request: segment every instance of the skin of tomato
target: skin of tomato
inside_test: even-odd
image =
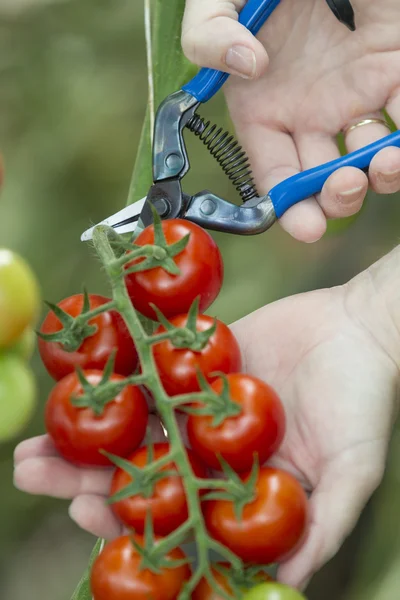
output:
[[[243,472],[251,469],[254,461],[254,453],[258,454],[259,463],[263,464],[279,447],[284,437],[286,424],[284,408],[277,394],[268,384],[254,377],[238,373],[227,375],[230,396],[232,400],[240,405],[242,412],[238,415],[226,418],[218,427],[212,427],[213,417],[209,416],[190,415],[187,422],[187,432],[191,447],[207,466],[217,470],[221,469],[217,454],[220,454],[236,472]],[[224,381],[220,378],[211,384],[216,393],[221,393]]]
[[[144,438],[148,421],[148,409],[146,401],[140,389],[131,385],[124,388],[111,402],[107,403],[101,416],[96,416],[92,409],[77,407],[72,404],[71,397],[82,395],[82,387],[75,372],[68,375],[57,383],[51,392],[45,407],[45,420],[46,428],[58,452],[68,461],[78,465],[106,466],[111,464],[106,457],[99,453],[100,449],[124,457],[137,448]],[[100,382],[103,372],[97,370],[85,370],[84,375],[92,385],[96,385]],[[121,381],[123,377],[114,373],[109,380],[114,381]]]
[[[191,571],[188,565],[179,566],[174,568],[162,568],[158,574],[146,569],[140,570],[141,555],[135,549],[129,536],[122,536],[108,543],[93,563],[90,579],[91,590],[94,600],[175,600],[179,594],[184,584],[190,577]],[[180,560],[186,557],[180,548],[175,548],[165,556],[172,560]],[[143,541],[141,537],[135,536],[136,541],[142,545]]]
[[[304,538],[308,522],[309,509],[307,497],[303,489],[296,479],[287,472],[272,468],[262,467],[256,485],[256,498],[244,507],[241,521],[237,520],[232,502],[225,500],[214,500],[204,503],[204,515],[207,528],[211,535],[226,546],[245,562],[259,564],[270,564],[284,560],[300,546]]]
[[[21,433],[29,423],[36,407],[37,393],[37,386],[32,370],[26,365],[21,357],[11,352],[5,352],[0,355],[0,442],[4,442],[12,439]]]
[[[213,590],[208,581],[204,577],[199,583],[192,595],[192,600],[224,600],[222,596]],[[227,593],[232,594],[232,590],[224,574],[219,571],[213,566],[211,570],[214,578],[218,585]],[[260,571],[254,578],[254,583],[262,581],[272,581],[271,576],[263,571]],[[229,563],[220,562],[219,565],[229,568]]]
[[[125,525],[133,529],[138,533],[143,533],[147,514],[149,510],[152,516],[153,526],[155,534],[165,536],[172,532],[185,522],[188,516],[188,511],[184,489],[180,475],[175,477],[169,476],[155,483],[153,495],[149,498],[139,495],[128,498],[116,503],[111,504],[114,513]],[[111,496],[133,481],[129,474],[118,468],[114,474],[110,490]],[[146,447],[140,447],[127,459],[133,464],[142,468],[148,463],[148,452]],[[188,457],[194,472],[199,478],[204,478],[208,475],[205,467],[191,451],[187,449]],[[153,445],[154,451],[154,460],[157,460],[168,453],[170,448],[168,443],[157,443]],[[176,466],[171,462],[161,470],[176,470]]]
[[[200,391],[197,375],[198,368],[210,382],[217,378],[209,376],[211,373],[220,372],[227,374],[238,372],[242,367],[241,353],[238,343],[230,329],[222,321],[217,321],[216,330],[206,345],[199,353],[189,349],[176,348],[169,339],[153,346],[153,355],[165,390],[170,396]],[[196,329],[201,332],[211,328],[214,323],[214,318],[204,315],[199,315],[197,320]],[[170,321],[175,327],[182,328],[186,326],[187,320],[187,314],[174,316]],[[161,333],[165,331],[164,327],[160,326],[156,333]]]
[[[16,342],[28,326],[36,323],[40,309],[40,291],[35,275],[25,260],[11,250],[0,248],[0,348],[4,349]]]
[[[43,362],[49,374],[56,380],[60,380],[68,374],[73,372],[78,365],[82,369],[104,369],[104,368],[111,353],[116,347],[117,351],[115,359],[114,372],[123,375],[128,375],[133,373],[138,363],[137,353],[132,339],[120,315],[115,311],[108,311],[99,315],[89,322],[98,327],[95,334],[85,339],[78,350],[73,352],[66,352],[60,343],[54,342],[48,342],[40,338],[38,342],[39,351]],[[82,312],[84,298],[83,294],[77,294],[64,299],[57,305],[74,318]],[[56,332],[62,329],[62,324],[51,310],[47,315],[41,327],[41,332],[47,334]],[[99,295],[91,294],[89,297],[91,310],[96,308],[110,301],[110,299]]]
[[[251,589],[243,596],[243,600],[306,600],[306,598],[296,590],[282,584],[276,583],[263,583]]]
[[[204,312],[216,298],[222,286],[224,272],[222,259],[218,246],[210,235],[196,224],[180,219],[171,219],[162,222],[163,231],[168,245],[173,244],[190,233],[190,238],[186,248],[173,258],[181,273],[175,276],[167,272],[161,267],[127,275],[126,280],[127,287],[132,303],[138,311],[149,318],[157,320],[156,316],[149,303],[155,304],[167,318],[187,312],[198,295],[200,300],[199,307],[200,312]],[[141,246],[154,243],[154,226],[149,226],[135,239],[135,244]]]

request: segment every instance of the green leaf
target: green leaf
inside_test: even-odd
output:
[[[71,600],[92,600],[92,594],[90,588],[90,572],[93,564],[95,560],[100,553],[104,545],[104,540],[98,539],[93,549],[90,557],[88,566],[82,577],[71,598]]]
[[[152,33],[151,37],[152,47],[152,57],[154,93],[154,105],[155,111],[166,96],[181,88],[194,74],[194,67],[184,56],[181,47],[180,38],[181,24],[186,0],[150,0],[152,16],[151,21]],[[147,195],[149,189],[152,184],[152,177],[151,124],[152,120],[151,111],[151,102],[148,102],[132,178],[129,191],[127,205],[132,203]]]

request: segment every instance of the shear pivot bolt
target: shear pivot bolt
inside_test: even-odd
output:
[[[203,214],[208,216],[214,213],[216,209],[216,205],[214,201],[207,199],[201,205],[200,209]]]
[[[183,165],[181,156],[177,154],[171,153],[165,159],[165,163],[168,169],[175,171],[182,168]]]

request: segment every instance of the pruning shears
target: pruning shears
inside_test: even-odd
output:
[[[120,234],[142,229],[153,222],[152,206],[162,219],[183,218],[198,224],[206,229],[244,235],[258,234],[267,230],[293,205],[320,192],[328,177],[340,167],[351,166],[367,171],[374,156],[382,149],[389,146],[400,146],[400,131],[393,133],[378,141],[348,155],[295,175],[277,185],[265,196],[259,196],[249,169],[248,159],[233,136],[200,117],[196,112],[200,105],[211,99],[222,87],[229,75],[213,69],[202,68],[194,78],[177,91],[165,98],[158,108],[155,120],[153,143],[153,183],[146,197],[133,203],[100,223],[111,226]],[[183,135],[184,129],[189,129],[201,139],[237,189],[243,202],[239,207],[207,190],[202,191],[192,196],[183,193],[181,182],[190,167]],[[239,21],[255,35],[280,3],[280,0],[248,0],[239,16]],[[335,16],[351,30],[355,30],[354,13],[349,0],[326,0]],[[82,233],[81,241],[91,240],[94,226]]]

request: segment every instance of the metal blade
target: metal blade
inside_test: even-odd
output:
[[[81,236],[81,241],[87,241],[91,240],[95,227],[102,224],[107,225],[114,228],[117,233],[121,234],[135,231],[136,227],[137,227],[141,212],[146,201],[146,197],[143,198],[124,208],[118,212],[85,231]],[[143,228],[143,224],[140,225],[141,221],[138,226]]]

